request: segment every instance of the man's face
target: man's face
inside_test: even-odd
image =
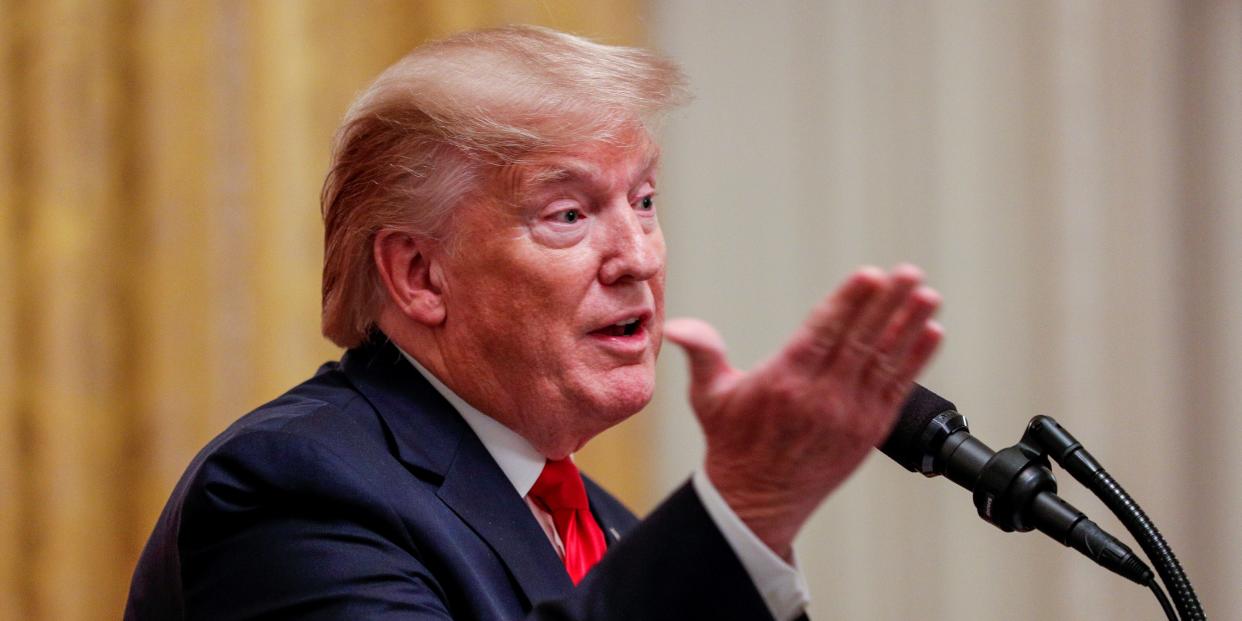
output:
[[[591,437],[639,410],[652,398],[656,360],[662,337],[665,248],[655,211],[654,191],[657,148],[644,137],[627,146],[594,145],[543,158],[499,173],[492,199],[463,206],[454,220],[456,251],[441,257],[446,313],[440,345],[452,386],[465,399],[523,435],[546,453],[575,450]]]

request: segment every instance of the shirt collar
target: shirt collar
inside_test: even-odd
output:
[[[404,350],[397,347],[402,354],[456,410],[479,439],[520,496],[525,497],[541,474],[547,459],[522,436],[472,406],[451,390]]]

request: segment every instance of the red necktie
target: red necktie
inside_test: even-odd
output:
[[[539,506],[551,514],[558,534],[564,546],[564,562],[567,572],[576,586],[593,565],[600,560],[606,549],[605,537],[590,511],[584,485],[574,463],[567,458],[555,461],[549,460],[529,493]]]

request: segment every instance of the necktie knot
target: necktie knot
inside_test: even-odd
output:
[[[542,472],[529,493],[552,513],[565,510],[584,510],[589,508],[589,504],[581,477],[577,468],[569,458],[557,460],[548,460]]]

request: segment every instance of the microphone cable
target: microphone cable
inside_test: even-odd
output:
[[[1155,595],[1161,606],[1166,616],[1169,621],[1178,621],[1175,611],[1169,600],[1164,592],[1160,587],[1158,580],[1153,576],[1148,582],[1149,587]]]

